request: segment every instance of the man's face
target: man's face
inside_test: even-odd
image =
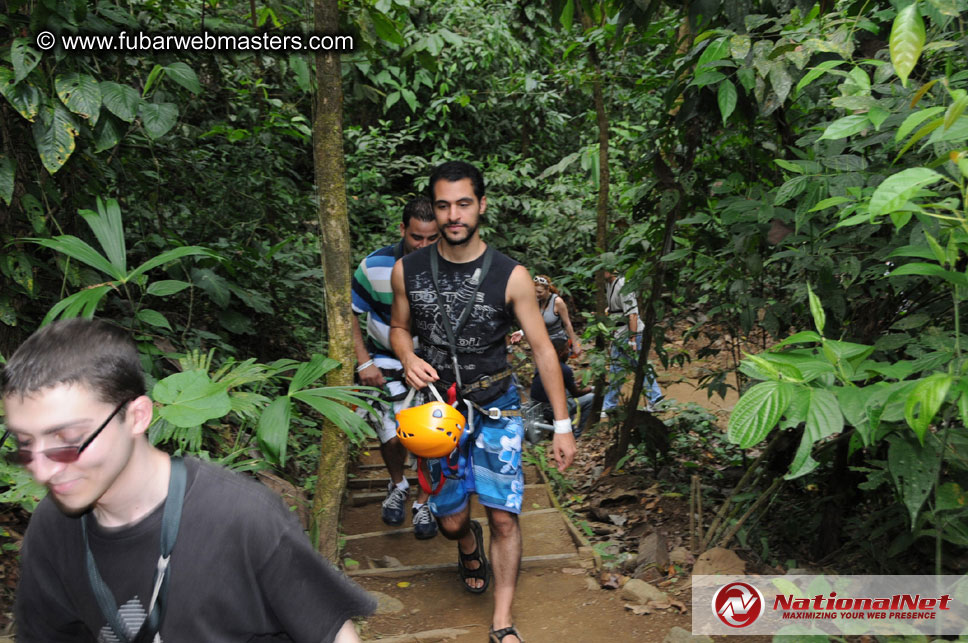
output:
[[[405,254],[432,244],[436,242],[440,235],[436,222],[432,221],[422,221],[412,217],[405,228],[402,223],[400,228],[403,241]]]
[[[25,467],[37,481],[48,488],[53,499],[65,513],[72,515],[83,512],[103,498],[119,494],[115,484],[127,464],[132,452],[137,431],[132,429],[131,414],[116,415],[87,447],[75,462],[61,463],[50,460],[41,451],[52,448],[81,445],[108,418],[115,407],[102,401],[83,384],[61,384],[22,398],[16,394],[7,396],[4,401],[8,427],[19,448],[33,451],[33,460]]]
[[[468,177],[454,182],[441,179],[433,186],[433,205],[438,227],[443,239],[451,245],[462,245],[471,240],[477,231],[480,217],[486,211],[486,196],[478,200],[474,192],[472,182]]]

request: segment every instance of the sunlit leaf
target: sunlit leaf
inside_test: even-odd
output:
[[[92,76],[86,74],[72,73],[62,74],[55,77],[55,90],[62,103],[72,112],[88,120],[92,125],[96,124],[102,103],[102,99],[99,84]]]
[[[935,183],[945,177],[935,171],[927,168],[910,168],[891,176],[880,183],[871,197],[869,211],[872,216],[888,214],[897,210],[924,187]]]
[[[749,448],[762,441],[775,426],[792,400],[796,385],[783,382],[768,381],[755,385],[747,390],[737,402],[730,416],[727,432],[727,439],[743,448]]]
[[[925,25],[919,11],[917,2],[912,2],[898,13],[893,24],[889,39],[889,46],[891,61],[895,71],[905,87],[909,76],[916,65],[926,39]]]
[[[73,153],[76,147],[75,139],[78,134],[78,128],[70,112],[59,102],[55,102],[53,107],[45,107],[39,113],[39,117],[33,126],[33,134],[38,153],[45,168],[51,174],[56,173],[67,161]]]

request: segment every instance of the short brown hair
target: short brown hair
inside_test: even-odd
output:
[[[102,320],[77,318],[57,321],[34,332],[14,353],[0,374],[0,391],[3,397],[14,395],[26,396],[62,384],[82,384],[96,394],[103,402],[116,405],[144,394],[146,390],[144,375],[136,345],[127,332]]]

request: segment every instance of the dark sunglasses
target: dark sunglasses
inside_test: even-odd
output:
[[[550,283],[546,278],[539,276],[535,276],[533,279],[534,282],[541,285],[546,285],[546,286],[550,285]]]
[[[72,463],[78,460],[81,454],[94,440],[120,411],[125,406],[134,398],[124,401],[116,407],[104,422],[79,446],[70,446],[50,448],[36,453],[42,454],[49,460],[59,463]],[[31,463],[35,457],[35,452],[28,449],[19,448],[4,455],[5,460],[12,464],[25,466]],[[6,430],[0,440],[1,449],[10,432]]]

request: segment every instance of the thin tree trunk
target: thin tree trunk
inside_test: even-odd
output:
[[[316,54],[316,70],[317,92],[313,127],[315,180],[317,189],[322,263],[325,287],[325,311],[329,356],[342,363],[343,367],[329,372],[326,383],[330,386],[352,385],[352,365],[354,359],[350,320],[350,242],[345,185],[342,128],[342,96],[340,58],[338,54],[326,52]],[[334,562],[338,555],[338,525],[342,498],[345,491],[348,463],[348,442],[346,434],[331,422],[326,420],[322,430],[320,461],[312,511],[312,529],[318,551]],[[317,33],[336,33],[338,29],[338,0],[314,0],[314,22]]]
[[[595,71],[592,87],[598,127],[599,151],[599,186],[597,198],[597,206],[596,249],[599,255],[607,251],[607,233],[610,177],[608,161],[609,157],[609,124],[605,105],[602,81],[601,66],[596,46],[591,44],[588,50],[588,57]],[[598,271],[595,276],[596,289],[595,310],[599,322],[605,320],[606,296],[604,269]],[[599,374],[596,378],[594,384],[595,393],[590,411],[592,418],[596,418],[601,411],[607,380],[607,371]],[[603,354],[607,349],[607,338],[600,334],[596,338],[596,350]],[[582,11],[581,20],[586,33],[593,28],[592,18]]]

